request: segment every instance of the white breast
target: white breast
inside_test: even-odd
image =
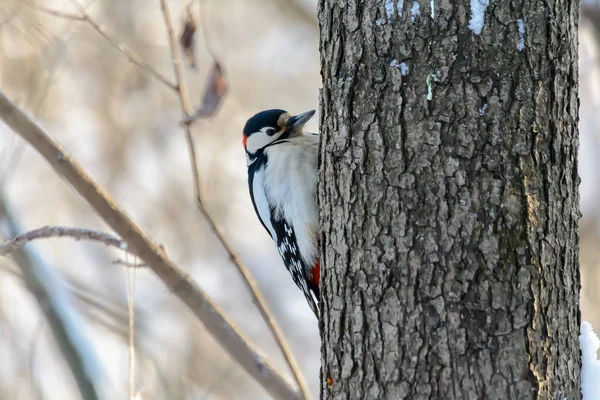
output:
[[[299,250],[306,264],[311,267],[318,257],[317,237],[318,233],[318,214],[316,198],[317,178],[317,160],[319,135],[303,135],[288,139],[288,142],[279,144],[269,147],[265,150],[268,160],[264,177],[264,183],[267,190],[269,203],[275,205],[275,212],[291,223],[295,231]]]

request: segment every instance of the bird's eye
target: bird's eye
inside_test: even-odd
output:
[[[270,128],[266,130],[266,134],[269,136],[273,136],[276,132],[275,129],[271,128]]]

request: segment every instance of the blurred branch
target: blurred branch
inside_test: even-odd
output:
[[[198,0],[198,6],[200,25],[204,39],[205,44],[208,52],[211,57],[215,60],[217,59],[216,54],[212,46],[212,43],[209,37],[207,28],[203,18],[204,14],[202,10],[202,1]],[[190,0],[188,7],[192,7],[194,0]]]
[[[0,256],[5,256],[25,246],[29,242],[38,239],[60,237],[69,237],[78,240],[82,239],[104,243],[105,245],[119,248],[126,251],[127,243],[116,237],[106,233],[94,230],[77,228],[44,226],[44,227],[18,235],[11,240],[0,244]]]
[[[35,398],[40,400],[44,399],[42,390],[40,386],[36,381],[34,374],[35,363],[36,353],[37,353],[39,340],[43,332],[44,324],[44,320],[41,318],[38,322],[33,334],[29,348],[30,351],[28,359],[28,370],[29,380],[33,383],[35,394]]]
[[[92,179],[71,156],[64,151],[46,132],[0,91],[0,117],[13,131],[24,139],[44,157],[59,175],[66,179],[97,213],[128,245],[128,250],[140,257],[170,289],[205,325],[207,329],[231,356],[276,399],[301,399],[301,397],[277,371],[250,345],[248,341],[202,290],[166,256],[165,252],[143,231],[131,219],[109,195],[95,183]]]
[[[186,86],[183,81],[181,66],[181,61],[177,44],[177,40],[172,25],[170,13],[165,0],[160,0],[161,9],[167,31],[172,59],[173,68],[175,76],[176,84],[174,85],[179,97],[182,110],[186,116],[191,114],[192,110],[190,105]],[[188,126],[187,132],[191,137],[191,132]]]
[[[600,25],[600,7],[596,4],[591,4],[588,2],[583,1],[580,5],[580,14],[582,19],[585,20],[587,19],[590,23],[590,25],[593,29],[597,40],[600,40]]]
[[[79,12],[84,20],[86,21],[99,33],[113,46],[129,59],[132,63],[145,70],[161,82],[173,90],[178,90],[177,86],[162,74],[152,67],[145,61],[122,43],[118,43],[106,30],[103,26],[97,23],[77,0],[69,0]]]
[[[49,15],[65,19],[76,21],[84,21],[87,19],[80,15],[70,14],[55,10],[49,9],[28,1],[24,1],[23,3],[35,10],[36,10]]]
[[[288,4],[290,10],[297,15],[299,20],[303,20],[310,26],[318,29],[318,20],[317,15],[307,10],[304,6],[300,4],[298,0],[287,0],[283,2]]]
[[[14,258],[21,271],[25,283],[37,301],[41,310],[48,322],[59,348],[71,370],[83,399],[88,400],[97,400],[98,396],[94,383],[99,377],[100,363],[88,338],[81,330],[82,328],[77,313],[70,303],[65,291],[60,284],[56,272],[46,264],[34,251],[25,249],[14,253]],[[4,199],[0,197],[0,217],[10,236],[15,236],[19,230],[18,224],[12,216]]]
[[[70,296],[76,298],[80,306],[76,306],[84,315],[86,319],[96,322],[106,330],[117,335],[117,336],[125,340],[128,335],[124,325],[128,323],[128,318],[117,304],[110,304],[111,300],[94,293],[93,288],[85,287],[81,287],[78,283],[71,281],[68,277],[64,277],[65,287]],[[5,263],[0,263],[0,271],[4,273],[9,274],[21,282],[26,283],[22,273],[14,268],[10,267]],[[34,295],[38,296],[39,289],[28,288]],[[10,260],[15,265],[17,263]]]
[[[272,333],[286,360],[297,383],[303,399],[310,399],[310,394],[302,373],[284,336],[269,308],[249,269],[242,261],[226,238],[224,234],[216,224],[215,220],[205,207],[204,197],[202,193],[196,152],[190,125],[189,123],[184,126],[187,139],[195,189],[195,194],[198,207],[215,235],[233,263],[237,268],[252,296],[254,302]],[[187,87],[183,79],[180,55],[169,9],[166,0],[159,0],[169,41],[174,72],[182,111],[186,120],[193,113],[188,98]]]

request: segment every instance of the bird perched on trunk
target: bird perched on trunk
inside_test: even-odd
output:
[[[319,138],[317,134],[303,133],[303,127],[316,112],[313,110],[294,116],[283,110],[273,109],[258,113],[248,120],[244,128],[242,141],[247,156],[249,190],[255,211],[260,221],[275,243],[282,259],[293,280],[303,293],[309,305],[318,318],[319,313],[318,309],[320,272],[319,250],[318,245],[319,221],[316,197],[317,177],[317,161]]]

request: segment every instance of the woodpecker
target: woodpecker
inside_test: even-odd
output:
[[[303,293],[310,307],[318,318],[320,267],[318,243],[319,221],[316,197],[317,179],[317,161],[319,138],[318,134],[304,133],[302,127],[316,114],[314,110],[294,116],[281,109],[272,109],[258,113],[248,120],[243,131],[242,141],[247,158],[249,191],[255,211],[261,223],[276,245],[279,253],[294,282]]]

